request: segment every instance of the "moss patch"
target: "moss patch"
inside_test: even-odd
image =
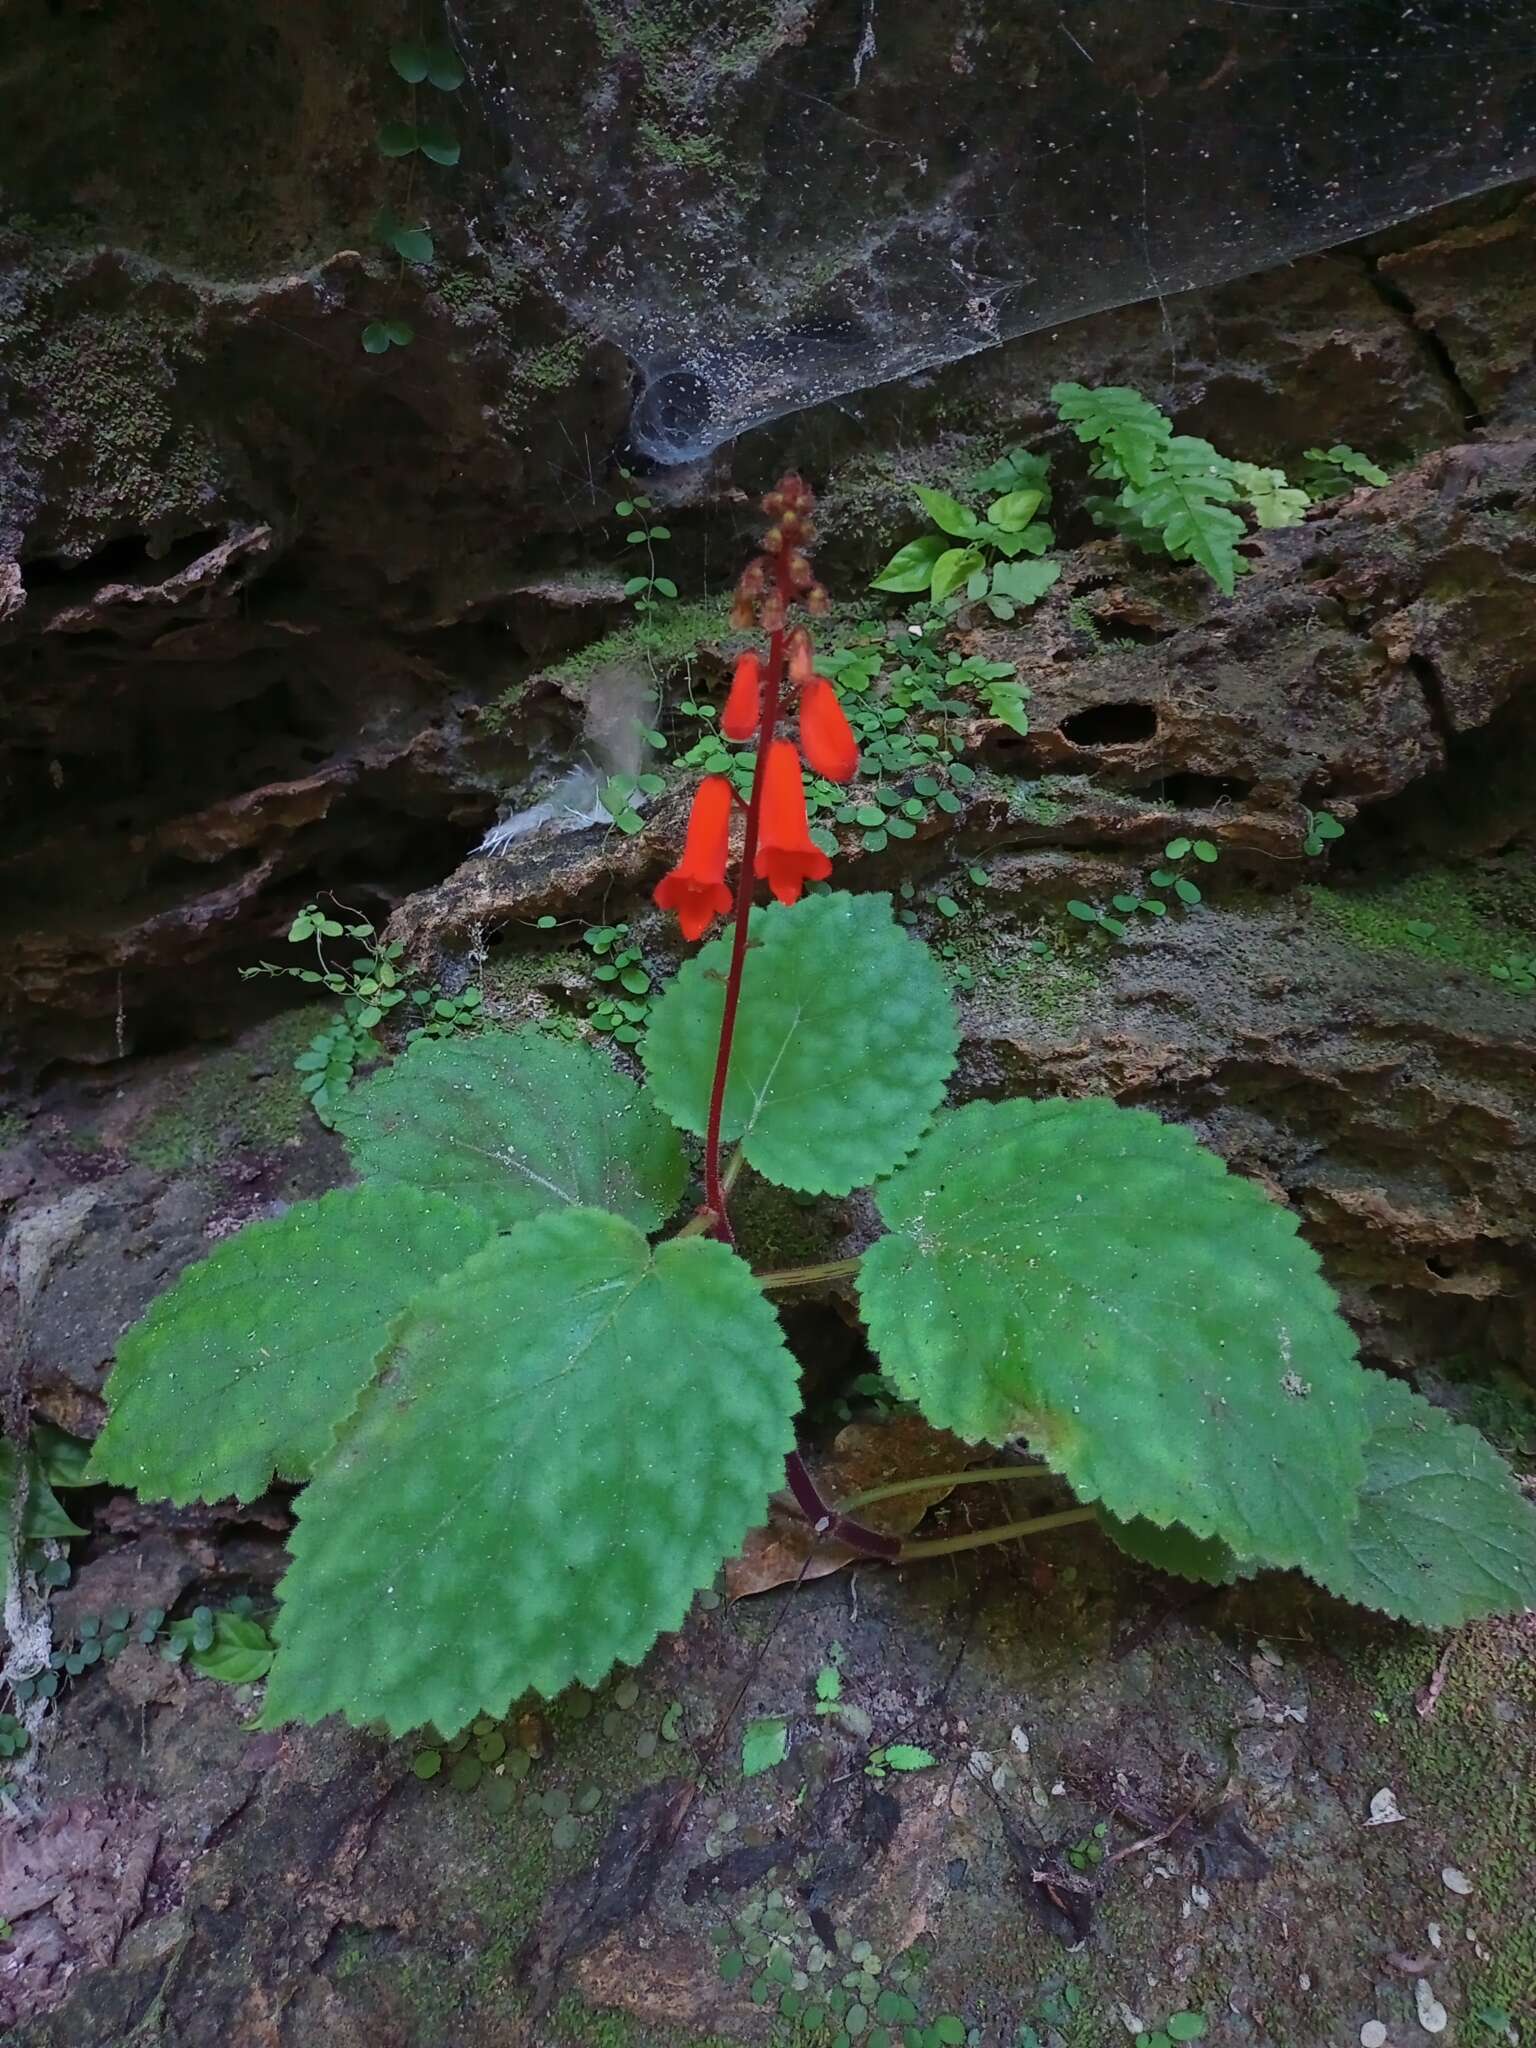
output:
[[[1315,885],[1305,891],[1316,916],[1335,930],[1367,950],[1417,957],[1443,966],[1461,964],[1486,973],[1512,949],[1536,944],[1536,920],[1532,916],[1529,878],[1510,863],[1482,868],[1420,870],[1374,888]]]
[[[540,672],[536,678],[522,678],[483,709],[480,723],[491,732],[506,730],[535,683],[551,684],[569,697],[579,699],[597,674],[609,669],[628,668],[665,672],[680,667],[705,643],[723,650],[733,639],[723,598],[679,603],[659,608],[647,621],[639,619],[591,643]]]
[[[1440,1645],[1420,1637],[1395,1640],[1370,1659],[1365,1674],[1396,1737],[1402,1772],[1396,1780],[1405,1811],[1452,1820],[1458,1832],[1445,1843],[1446,1858],[1467,1873],[1475,1889],[1465,1908],[1487,1957],[1459,1940],[1451,1947],[1468,2018],[1482,2010],[1501,2011],[1523,2029],[1536,2022],[1536,1896],[1529,1881],[1536,1866],[1536,1782],[1530,1770],[1530,1734],[1536,1722],[1536,1662],[1528,1620],[1481,1624],[1458,1634],[1434,1715],[1423,1719],[1414,1705],[1434,1672]]]
[[[138,1163],[163,1172],[180,1172],[206,1166],[236,1150],[271,1150],[299,1136],[307,1127],[311,1115],[292,1066],[295,1056],[335,1014],[330,1004],[310,1004],[286,1013],[248,1033],[238,1044],[214,1053],[177,1076],[128,1137],[123,1150]]]

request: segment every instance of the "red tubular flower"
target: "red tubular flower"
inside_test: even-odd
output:
[[[690,942],[699,939],[716,916],[730,912],[733,896],[724,879],[728,853],[729,826],[733,796],[732,784],[722,776],[709,776],[700,783],[691,807],[682,859],[655,887],[654,900],[661,909],[675,912],[684,935]]]
[[[725,738],[735,742],[747,741],[757,733],[761,712],[761,668],[758,654],[750,652],[743,654],[737,662],[730,691],[720,722],[720,729]]]
[[[835,691],[826,679],[814,675],[802,690],[800,701],[800,741],[808,764],[816,774],[836,783],[847,783],[857,772],[859,757],[858,745]]]
[[[756,877],[767,880],[775,898],[789,905],[799,900],[805,880],[825,880],[831,873],[831,860],[810,840],[799,754],[793,743],[775,740],[770,746],[766,763],[762,799],[761,832],[755,860]]]

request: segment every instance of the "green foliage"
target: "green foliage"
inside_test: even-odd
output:
[[[1024,1433],[1082,1497],[1129,1521],[1137,1516],[1223,1540],[1243,1558],[1310,1568],[1342,1554],[1364,1468],[1363,1384],[1348,1331],[1291,1216],[1197,1145],[1188,1131],[1102,1100],[976,1104],[946,1116],[878,1198],[889,1233],[865,1255],[859,1278],[860,1303],[885,1371],[934,1424],[970,1440],[1000,1442]]]
[[[755,914],[725,1103],[724,1132],[767,1179],[808,1192],[844,1193],[894,1167],[914,1147],[942,1097],[958,1046],[952,1009],[932,958],[893,923],[889,897],[829,893],[790,907],[775,905]],[[723,1002],[727,939],[710,943],[688,961],[657,1003],[642,1055],[657,1099],[683,1130],[704,1132]]]
[[[474,1208],[495,1228],[504,1228],[550,1209],[590,1206],[606,1207],[643,1228],[657,1228],[675,1208],[683,1189],[685,1166],[679,1141],[653,1103],[592,1047],[560,1041],[531,1027],[448,1042],[420,1041],[349,1097],[338,1122],[357,1169],[377,1182],[438,1191]]]
[[[639,948],[630,943],[630,926],[626,923],[588,927],[583,933],[583,943],[594,954],[593,978],[603,992],[589,1002],[588,1015],[593,1029],[612,1036],[618,1043],[634,1046],[643,1039],[651,1008],[653,984]]]
[[[340,1120],[364,1182],[245,1229],[181,1278],[123,1340],[108,1391],[109,1421],[87,1468],[70,1440],[43,1436],[32,1450],[39,1528],[73,1531],[47,1488],[109,1478],[174,1498],[255,1494],[276,1474],[307,1482],[271,1639],[250,1614],[143,1617],[138,1639],[230,1683],[268,1676],[267,1723],[327,1715],[440,1731],[415,1767],[467,1788],[485,1767],[457,1738],[531,1689],[549,1695],[641,1657],[760,1519],[792,1440],[796,1375],[768,1301],[741,1255],[702,1235],[702,1212],[657,1249],[644,1240],[678,1208],[687,1168],[674,1130],[704,1128],[724,989],[722,942],[700,950],[658,1001],[643,1051],[652,1093],[637,1090],[592,1048],[521,1032],[416,1039],[394,1066],[345,1098]],[[1105,1101],[976,1103],[933,1121],[956,1056],[956,1027],[938,963],[892,917],[888,898],[825,893],[754,917],[725,1118],[746,1163],[788,1188],[841,1193],[883,1175],[875,1203],[888,1233],[863,1255],[859,1297],[888,1389],[970,1441],[1026,1436],[1132,1556],[1215,1583],[1266,1564],[1298,1565],[1348,1596],[1436,1625],[1517,1606],[1536,1595],[1536,1516],[1481,1439],[1357,1367],[1352,1339],[1292,1217],[1176,1127]],[[964,703],[1011,678],[939,653],[924,625],[907,666],[887,676],[868,644],[844,650],[841,685],[867,716],[868,751],[911,744],[885,716]],[[134,1631],[115,1614],[22,1683],[39,1699],[123,1646]],[[601,985],[650,999],[647,971],[620,925],[587,930]],[[943,930],[965,925],[989,876],[975,867],[933,886],[930,914]],[[835,1654],[816,1680],[816,1710],[867,1744],[873,1716],[844,1698]],[[1153,879],[1173,888],[1218,861],[1216,842],[1179,835]],[[920,1744],[884,1744],[866,1757],[874,1777],[931,1767]],[[312,907],[297,920],[298,942],[369,938]],[[648,1742],[676,1740],[681,1716],[670,1708]],[[905,883],[900,918],[919,918],[917,889]]]
[[[1171,557],[1197,561],[1228,596],[1232,594],[1239,568],[1235,544],[1244,537],[1244,522],[1228,508],[1236,490],[1213,447],[1194,437],[1181,436],[1169,439],[1148,482],[1143,487],[1127,481],[1118,501],[1150,534],[1155,534]]]
[[[199,1603],[187,1616],[167,1624],[164,1610],[153,1608],[135,1614],[125,1606],[79,1617],[73,1636],[56,1645],[43,1667],[13,1676],[8,1682],[15,1703],[22,1706],[57,1698],[63,1689],[102,1663],[110,1663],[132,1643],[159,1648],[162,1658],[228,1684],[248,1684],[265,1675],[274,1652],[266,1629],[254,1616],[254,1602],[242,1595],[220,1611]],[[0,1715],[0,1732],[11,1718]]]
[[[1221,850],[1215,841],[1180,834],[1164,846],[1161,866],[1151,870],[1144,881],[1131,890],[1114,895],[1109,910],[1081,899],[1070,900],[1065,907],[1069,917],[1116,940],[1125,940],[1129,929],[1126,920],[1137,913],[1157,919],[1165,919],[1174,908],[1188,912],[1203,904],[1204,892],[1192,874],[1219,863]],[[1304,810],[1305,828],[1302,850],[1311,857],[1324,853],[1327,844],[1344,836],[1345,827],[1329,813]]]
[[[788,1755],[789,1741],[787,1721],[781,1717],[761,1717],[748,1723],[743,1732],[741,1751],[742,1778],[748,1778],[765,1773],[783,1762]]]
[[[1149,551],[1198,563],[1228,596],[1244,566],[1235,549],[1247,530],[1232,504],[1247,503],[1258,528],[1267,529],[1299,524],[1314,494],[1290,482],[1283,471],[1228,459],[1199,437],[1176,435],[1169,417],[1132,387],[1088,387],[1064,382],[1051,388],[1058,414],[1095,453],[1092,476],[1119,486],[1116,496],[1089,500],[1096,521]]]
[[[984,513],[977,513],[947,492],[917,486],[914,493],[939,530],[902,547],[871,584],[873,588],[904,595],[928,594],[933,603],[954,611],[963,602],[984,603],[998,619],[1012,618],[1020,606],[1033,605],[1060,578],[1059,564],[1014,559],[1020,556],[1041,556],[1054,540],[1052,529],[1039,515],[1050,507],[1049,473],[1044,458],[1024,458],[1020,450],[1020,469],[1008,469],[1009,488],[993,498]],[[1030,477],[1027,483],[1015,481],[1015,475]]]
[[[651,624],[650,616],[661,606],[675,604],[679,595],[678,586],[672,578],[658,573],[655,552],[656,543],[671,540],[671,530],[657,519],[651,497],[638,494],[618,501],[614,507],[617,517],[634,522],[626,535],[626,545],[645,550],[646,568],[625,581],[625,592],[644,621]],[[628,481],[633,482],[632,472],[621,469],[620,474]]]
[[[904,1774],[936,1767],[938,1759],[928,1750],[918,1745],[906,1743],[895,1743],[873,1750],[865,1763],[865,1775],[878,1779],[892,1773]]]
[[[335,1431],[374,1372],[373,1360],[393,1318],[422,1286],[482,1244],[492,1228],[472,1208],[410,1186],[375,1186],[338,1190],[241,1230],[184,1273],[122,1340],[107,1391],[110,1415],[91,1456],[92,1478],[127,1485],[150,1499],[253,1499],[277,1476],[302,1481],[326,1455]]]
[[[362,345],[366,352],[373,354],[384,354],[391,346],[406,347],[414,340],[414,329],[409,322],[399,317],[369,322],[362,331]]]
[[[639,807],[646,800],[662,793],[666,786],[664,776],[652,773],[636,775],[621,774],[610,777],[599,792],[599,802],[620,831],[631,836],[640,832],[645,824]],[[631,964],[638,962],[640,955],[635,952]]]
[[[1108,1536],[1128,1555],[1160,1570],[1212,1585],[1228,1585],[1239,1575],[1237,1562],[1228,1546],[1216,1537],[1199,1538],[1177,1524],[1165,1528],[1139,1517],[1125,1521],[1101,1509],[1099,1519]]]
[[[446,95],[458,91],[467,76],[450,42],[422,35],[404,39],[390,46],[389,59],[393,71],[410,89],[408,118],[393,118],[381,124],[376,139],[380,155],[392,161],[420,156],[437,165],[450,167],[460,162],[461,146],[453,127],[436,113],[422,113],[418,88],[425,84]],[[399,260],[402,278],[406,264],[429,265],[435,260],[435,243],[430,228],[422,222],[403,222],[386,205],[375,218],[375,238]],[[360,337],[365,352],[382,356],[392,347],[407,347],[415,338],[411,322],[395,316],[375,318],[366,324]],[[414,184],[407,187],[407,204]]]
[[[193,1644],[186,1658],[187,1664],[202,1675],[233,1685],[252,1683],[268,1674],[274,1655],[274,1645],[265,1627],[253,1618],[230,1612],[214,1614],[211,1638]]]
[[[1266,468],[1235,460],[1227,460],[1225,467],[1238,499],[1248,502],[1258,526],[1265,531],[1300,525],[1311,502],[1308,491],[1290,484],[1284,472],[1277,468]]]
[[[1190,2010],[1182,2010],[1173,2014],[1154,2031],[1143,2031],[1135,2036],[1135,2048],[1175,2048],[1175,2044],[1194,2042],[1205,2038],[1208,2032],[1208,2024],[1203,2014]]]
[[[382,1049],[378,1034],[398,1008],[409,1001],[415,1021],[407,1032],[408,1040],[446,1037],[478,1027],[483,993],[471,984],[452,996],[437,985],[423,985],[409,968],[401,965],[404,948],[399,942],[385,942],[370,921],[350,911],[346,923],[312,901],[295,917],[288,934],[290,944],[315,947],[315,965],[302,967],[264,962],[241,971],[241,978],[284,977],[342,998],[342,1009],[334,1021],[312,1037],[294,1061],[301,1088],[322,1123],[333,1129],[358,1065],[376,1057]],[[326,952],[327,940],[350,938],[364,949],[344,968]]]
[[[393,45],[390,51],[390,64],[405,82],[415,85],[425,81],[444,92],[454,92],[463,84],[466,74],[453,48],[445,41],[430,42],[413,38]]]
[[[56,1495],[55,1486],[71,1487],[85,1483],[80,1477],[61,1476],[61,1472],[74,1470],[74,1453],[62,1464],[58,1453],[51,1449],[46,1425],[39,1426],[25,1452],[27,1494],[20,1532],[23,1569],[40,1573],[46,1582],[57,1577],[42,1546],[48,1543],[60,1543],[87,1533],[72,1519]],[[0,1435],[0,1535],[9,1535],[18,1475],[18,1452],[9,1440]],[[62,1431],[51,1435],[72,1446],[75,1440],[64,1437]],[[0,1573],[0,1596],[9,1581]],[[63,1581],[68,1582],[68,1566],[63,1566]]]
[[[1073,427],[1079,440],[1099,449],[1099,461],[1133,487],[1143,489],[1150,486],[1172,432],[1171,423],[1162,412],[1134,388],[1110,386],[1090,389],[1070,381],[1053,385],[1050,395],[1061,419]]]
[[[1329,812],[1314,813],[1307,809],[1304,851],[1310,856],[1320,855],[1328,844],[1344,836],[1345,827]]]
[[[264,1716],[267,1725],[339,1711],[358,1722],[382,1718],[396,1733],[429,1719],[447,1735],[532,1686],[547,1696],[642,1656],[660,1630],[678,1626],[690,1601],[759,1517],[793,1439],[795,1375],[775,1320],[745,1265],[723,1246],[694,1237],[651,1250],[631,1224],[593,1210],[576,1210],[523,1223],[418,1299],[395,1328],[381,1382],[366,1395],[331,1458],[302,1498],[276,1631],[279,1645]]]
[[[1379,488],[1390,482],[1387,473],[1363,454],[1342,443],[1325,449],[1314,447],[1304,451],[1303,462],[1307,489],[1316,497],[1340,495],[1356,488],[1361,482]]]
[[[1476,1431],[1461,1425],[1393,1379],[1374,1371],[1366,1374],[1366,1469],[1359,1514],[1345,1550],[1313,1575],[1346,1599],[1428,1627],[1455,1627],[1482,1615],[1536,1606],[1536,1507],[1521,1492],[1506,1466]]]

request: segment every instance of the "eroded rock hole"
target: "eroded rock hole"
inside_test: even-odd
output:
[[[1190,773],[1164,777],[1160,786],[1165,800],[1170,807],[1181,809],[1211,808],[1222,802],[1244,802],[1251,795],[1253,784],[1235,779]]]
[[[1062,719],[1059,729],[1063,736],[1077,746],[1094,748],[1142,743],[1155,737],[1158,729],[1157,711],[1153,705],[1137,703],[1096,705]]]

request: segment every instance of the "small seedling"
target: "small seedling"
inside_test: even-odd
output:
[[[1345,829],[1338,819],[1326,811],[1317,813],[1305,810],[1306,828],[1303,845],[1306,855],[1317,856],[1323,852],[1327,843],[1340,839],[1344,834]]]
[[[865,1775],[880,1780],[890,1773],[910,1773],[936,1767],[938,1759],[929,1751],[917,1745],[897,1742],[872,1751],[865,1764]]]
[[[1107,1822],[1099,1822],[1090,1833],[1066,1851],[1067,1862],[1075,1871],[1086,1872],[1097,1868],[1104,1858],[1109,1830]]]
[[[1186,2010],[1174,2014],[1154,2031],[1144,2031],[1135,2037],[1135,2048],[1174,2048],[1174,2044],[1203,2040],[1208,2032],[1208,2022],[1202,2013]]]
[[[431,265],[437,252],[429,225],[411,212],[418,158],[448,168],[460,162],[461,146],[453,127],[438,115],[422,111],[418,89],[424,84],[443,94],[455,93],[467,76],[450,42],[420,36],[397,41],[389,50],[389,61],[398,78],[410,89],[408,117],[386,120],[377,131],[377,148],[386,161],[408,160],[403,220],[386,204],[374,219],[374,238],[400,262],[396,281],[403,280],[406,264]],[[363,350],[377,356],[410,345],[415,337],[411,323],[398,315],[372,319],[361,332]]]
[[[625,584],[625,592],[644,621],[661,605],[675,602],[679,594],[675,579],[658,573],[655,552],[656,543],[671,540],[671,530],[656,518],[653,501],[644,494],[618,500],[614,508],[617,517],[634,522],[626,535],[627,546],[645,549],[647,569],[630,577]],[[621,469],[620,474],[626,481],[633,481],[632,471]]]

